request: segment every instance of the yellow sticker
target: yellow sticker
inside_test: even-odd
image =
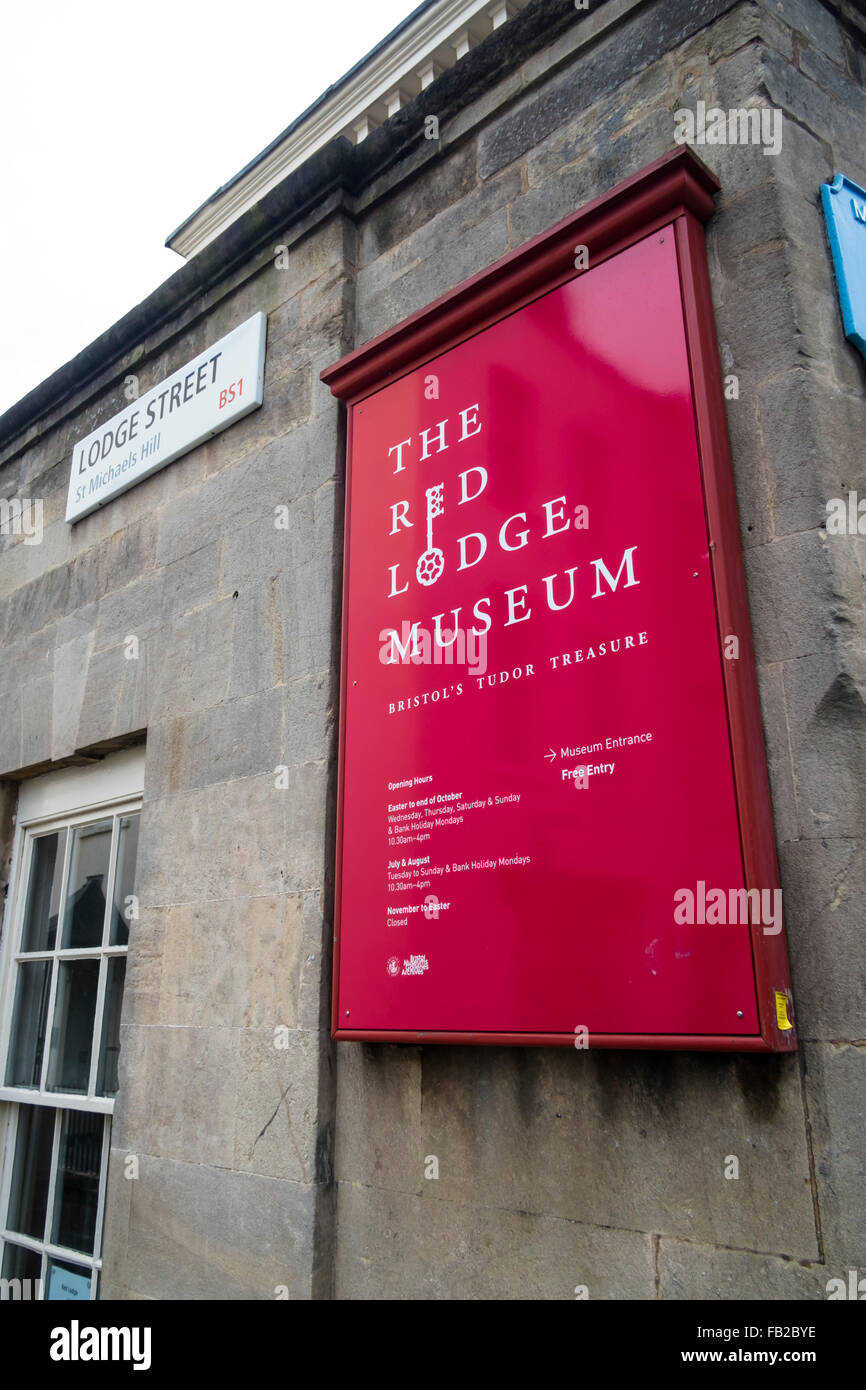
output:
[[[776,991],[775,993],[777,1024],[780,1030],[790,1030],[793,1026],[789,1019],[787,1010],[788,998],[786,992]]]

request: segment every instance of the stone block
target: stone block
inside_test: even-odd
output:
[[[177,616],[206,605],[218,597],[221,545],[218,539],[169,564],[163,573],[162,610],[165,618]]]
[[[267,383],[269,364],[273,359],[279,359],[281,347],[284,345],[293,346],[298,322],[298,312],[299,298],[297,292],[278,306],[272,309],[268,316],[266,348],[265,379]]]
[[[342,539],[338,523],[336,482],[330,477],[313,491],[296,494],[286,485],[280,494],[279,480],[262,506],[260,513],[244,527],[232,530],[224,538],[222,589],[224,596],[237,590],[241,593],[286,570],[300,566],[317,556],[333,555],[335,547]],[[334,436],[331,455],[332,473],[336,468],[336,436]],[[273,496],[281,497],[281,501],[270,504]]]
[[[242,1005],[239,1015],[239,1027],[268,1031],[273,1039],[275,1027],[307,1027],[300,1015],[301,978],[306,956],[311,946],[322,956],[322,932],[311,938],[308,933],[307,901],[311,894],[285,894],[281,897],[244,900],[234,904],[235,925],[242,928],[245,950],[246,985],[242,990],[236,989],[236,995]]]
[[[866,181],[866,158],[856,133],[857,123],[849,109],[808,78],[774,55],[768,53],[764,66],[764,81],[770,101],[832,145],[835,163],[840,167],[844,167],[849,176],[862,184]]]
[[[149,774],[146,783],[146,821],[142,825],[137,882],[142,901],[149,906],[274,895],[321,888],[326,831],[327,773],[323,763],[288,769],[286,789],[277,789],[272,772],[151,801],[155,788]]]
[[[866,116],[866,96],[860,86],[848,78],[844,70],[844,64],[831,62],[819,51],[804,45],[799,53],[799,65],[802,72],[839,101],[849,108],[854,119],[862,124]]]
[[[301,292],[299,296],[299,317],[298,350],[304,353],[303,367],[309,378],[311,354],[327,347],[338,350],[351,320],[354,298],[354,279],[349,277],[342,266],[330,272],[312,287]]]
[[[446,208],[458,204],[477,184],[475,148],[473,142],[464,142],[455,152],[439,154],[434,164],[423,167],[421,174],[370,209],[363,221],[359,235],[358,267],[367,266],[417,231],[424,224],[433,220]]]
[[[52,634],[52,650],[55,644],[59,648],[68,642],[84,636],[90,636],[96,626],[98,615],[98,601],[95,601],[69,613],[56,624],[56,633]]]
[[[276,587],[277,612],[282,623],[282,646],[283,676],[287,681],[329,668],[336,655],[338,641],[335,620],[335,594],[334,557],[321,555],[278,577]]]
[[[794,1059],[752,1055],[705,1054],[448,1047],[425,1049],[423,1060],[422,1132],[424,1153],[439,1155],[439,1181],[425,1183],[426,1199],[533,1212],[589,1224],[650,1231],[713,1244],[758,1248],[797,1258],[817,1258],[799,1073]],[[724,1178],[726,1156],[739,1157],[739,1181]]]
[[[718,344],[723,381],[731,374],[738,377],[739,398],[724,400],[731,454],[731,462],[736,492],[741,546],[744,551],[770,542],[773,534],[764,446],[757,417],[754,379],[750,372],[742,372],[736,354],[736,344],[729,335],[730,325],[739,339],[739,328],[726,322],[725,315],[717,316]]]
[[[319,1081],[320,1049],[328,1035],[291,1029],[281,1040],[286,1045],[276,1048],[273,1028],[266,1030],[243,1030],[238,1037],[238,1076],[233,1167],[238,1171],[254,1172],[304,1183],[314,1181],[319,1130]]]
[[[784,663],[784,685],[797,792],[800,833],[803,838],[861,837],[866,819],[866,747],[863,740],[864,710],[862,674],[847,671],[836,654],[826,648],[820,653]]]
[[[4,643],[11,643],[27,638],[49,625],[53,626],[64,613],[87,601],[83,598],[71,599],[72,583],[71,566],[60,566],[42,573],[35,579],[17,588],[7,597],[6,604]],[[93,583],[90,598],[98,597],[98,585]]]
[[[28,767],[50,760],[52,751],[52,725],[54,698],[54,685],[53,674],[25,682],[23,686],[21,704],[21,716],[22,736],[21,757],[23,766]]]
[[[153,655],[154,675],[150,720],[154,722],[165,718],[181,716],[214,707],[224,700],[230,677],[234,621],[233,600],[225,599],[175,619],[142,645]]]
[[[299,331],[299,318],[301,297],[299,293],[290,303],[293,321],[291,327],[287,325],[280,335],[273,340],[269,329],[268,345],[265,363],[265,391],[270,398],[271,387],[303,368],[308,368],[311,354],[309,345],[304,334]]]
[[[20,686],[0,692],[0,775],[18,772],[24,765],[22,759],[22,691]]]
[[[224,703],[183,717],[166,719],[152,726],[148,756],[154,760],[158,784],[167,795],[270,772],[281,761],[284,697],[282,690],[274,688],[268,692]]]
[[[203,1301],[274,1300],[280,1287],[287,1289],[289,1300],[310,1298],[313,1263],[312,1240],[318,1195],[314,1187],[256,1175],[234,1173],[215,1166],[144,1156],[140,1166],[140,1179],[130,1184],[131,1194],[126,1257],[114,1262],[103,1293],[106,1298],[114,1297],[118,1288],[129,1289],[128,1297]]]
[[[53,705],[51,722],[52,736],[51,758],[56,761],[72,755],[76,749],[93,640],[93,632],[87,632],[56,647],[54,658]]]
[[[839,26],[833,16],[822,5],[810,0],[776,0],[772,5],[772,13],[783,23],[806,38],[841,66],[844,62],[844,53]]]
[[[761,664],[792,660],[826,648],[829,629],[826,610],[834,601],[834,576],[827,557],[826,541],[816,529],[777,539],[768,545],[751,549],[746,553],[745,560],[757,660]]]
[[[160,1021],[161,996],[163,964],[166,951],[166,931],[170,923],[171,909],[158,908],[142,905],[138,875],[135,886],[139,902],[139,917],[130,923],[130,935],[123,996],[122,1023],[129,1027],[155,1024]],[[213,960],[208,963],[213,968]]]
[[[752,382],[752,400],[756,386],[774,370],[781,371],[802,365],[797,332],[797,301],[791,278],[787,248],[778,243],[769,244],[740,259],[722,263],[723,247],[714,227],[710,224],[708,244],[713,294],[719,329],[730,345],[733,359],[730,369],[747,382]],[[767,292],[768,285],[774,286],[771,294]],[[760,302],[760,314],[754,311]]]
[[[799,834],[796,793],[790,747],[788,739],[783,679],[781,665],[774,665],[758,667],[758,681],[769,776],[772,798],[776,839],[778,844],[797,839]]]
[[[416,1047],[349,1043],[337,1045],[337,1104],[335,1138],[335,1173],[337,1181],[419,1195],[425,1183],[425,1163],[432,1150],[425,1148],[421,1122],[421,1049]],[[351,1024],[351,1018],[340,1021]]]
[[[130,1294],[124,1282],[128,1245],[127,1239],[132,1200],[132,1191],[135,1179],[126,1177],[126,1151],[112,1144],[109,1150],[109,1161],[106,1191],[103,1236],[103,1263],[99,1287],[99,1296],[103,1299],[109,1296],[119,1299],[129,1299]]]
[[[734,6],[734,0],[699,0],[688,4],[675,0],[663,7],[654,7],[627,18],[621,26],[551,80],[527,94],[485,128],[479,137],[478,164],[480,177],[485,180],[533,148],[570,119],[575,118],[601,98],[619,90],[623,83]]]
[[[674,119],[671,113],[670,72],[665,62],[656,62],[623,84],[617,92],[613,103],[602,101],[556,129],[541,143],[527,151],[525,163],[529,188],[542,186],[563,168],[589,155],[603,162],[609,158],[611,146],[623,137],[628,127],[642,120],[658,107],[667,119],[665,149],[673,142]]]
[[[310,418],[312,406],[311,401],[312,381],[309,359],[303,364],[288,372],[282,377],[271,382],[268,393],[270,427],[275,434],[282,436],[301,425]]]
[[[758,390],[759,417],[770,472],[773,509],[776,535],[813,530],[826,523],[828,501],[859,487],[861,496],[866,495],[866,466],[858,456],[856,442],[863,429],[863,401],[838,390],[835,382],[816,370],[800,371],[771,379]]]
[[[286,233],[274,236],[274,246],[285,243],[289,249],[287,269],[268,271],[267,275],[273,275],[276,286],[271,292],[271,299],[278,316],[280,307],[301,290],[314,283],[322,276],[344,263],[347,252],[346,239],[351,230],[343,214],[338,211],[324,222],[319,222],[314,229],[298,238],[296,230],[287,229]],[[282,321],[278,319],[278,331]],[[269,336],[271,322],[269,316]]]
[[[449,254],[443,257],[440,245],[433,254],[373,294],[360,284],[364,272],[359,276],[357,309],[358,315],[357,340],[360,345],[426,305],[505,254],[508,249],[508,218],[506,208],[501,208],[491,214],[475,228],[472,236],[466,236],[449,247]]]
[[[338,1189],[338,1238],[336,1297],[340,1300],[574,1300],[576,1286],[585,1285],[590,1299],[652,1299],[655,1293],[651,1235],[587,1225],[522,1211],[501,1210],[491,1206],[466,1206],[421,1196],[341,1183]],[[432,1190],[437,1184],[430,1180],[425,1187]]]
[[[224,1027],[266,1030],[273,1039],[275,1029],[296,1027],[299,962],[302,945],[302,896],[294,895],[249,897],[178,904],[166,909],[146,909],[152,948],[145,937],[146,954],[153,958],[152,967],[143,957],[140,972],[145,978],[138,995],[147,995],[148,1007],[158,987],[158,1021],[166,1027]]]
[[[84,553],[74,564],[70,594],[74,608],[136,581],[153,568],[158,525],[156,516],[151,514],[113,533],[91,550]]]
[[[135,636],[142,642],[156,633],[171,614],[164,611],[165,570],[160,570],[107,594],[99,600],[96,620],[93,624],[94,651],[101,652],[124,644],[128,636]]]
[[[443,207],[427,221],[421,223],[417,230],[403,239],[391,250],[382,254],[371,263],[360,268],[357,274],[357,285],[359,300],[374,298],[422,262],[432,259],[440,260],[443,245],[448,245],[454,251],[463,240],[476,238],[477,230],[494,214],[514,199],[520,191],[521,181],[519,171],[515,170],[475,188],[455,204]]]
[[[623,131],[608,130],[593,136],[589,150],[584,156],[516,199],[510,210],[510,246],[517,247],[591,201],[671,148],[673,143],[673,117],[667,109],[658,108]]]
[[[54,653],[57,640],[58,624],[41,627],[29,634],[24,634],[15,641],[7,640],[3,642],[3,659],[0,663],[0,693],[19,689],[27,679],[37,680],[52,675],[54,666]]]
[[[125,654],[133,648],[120,645],[103,652],[92,654],[88,665],[84,696],[82,701],[76,743],[77,748],[87,748],[102,741],[140,731],[147,727],[150,704],[149,655],[146,642],[140,645],[137,658]]]
[[[47,498],[44,507],[42,539],[36,544],[29,543],[29,537],[3,537],[2,564],[0,568],[0,598],[4,598],[17,589],[32,582],[47,572],[68,563],[73,555],[70,538],[70,527],[62,520],[51,523],[49,516],[49,508]]]
[[[267,516],[272,526],[275,506],[289,503],[333,480],[342,466],[342,456],[338,454],[337,407],[334,401],[328,413],[274,441],[250,459],[244,473],[242,506],[236,506],[232,521],[232,529]]]
[[[187,478],[180,472],[173,490],[165,495],[163,502],[173,504],[181,499],[190,500],[190,495],[194,497],[202,481],[236,467],[243,467],[279,435],[278,399],[271,399],[271,392],[266,383],[262,406],[200,446],[186,457],[191,459],[200,457],[196,476]],[[245,500],[242,489],[236,496],[236,502],[242,506]]]
[[[24,495],[43,498],[45,522],[47,526],[62,522],[65,526],[65,513],[71,470],[71,449],[65,451],[50,430],[35,447],[23,456],[19,487]]]
[[[218,1026],[215,1019],[210,1026],[196,1028],[122,1024],[119,1078],[124,1100],[115,1119],[115,1143],[132,1151],[225,1168],[232,1168],[234,1114],[236,1109],[238,1030]]]
[[[331,961],[333,942],[333,923],[332,894],[310,889],[302,894],[302,929],[298,989],[298,1027],[306,1029],[329,1029],[331,1016]],[[326,913],[323,908],[323,902],[326,898],[329,905]]]
[[[287,767],[327,759],[336,755],[336,710],[333,703],[333,683],[331,672],[293,679],[281,692],[285,700],[284,711],[282,761]]]
[[[659,1247],[659,1295],[662,1300],[752,1301],[811,1300],[825,1297],[826,1269],[818,1263],[808,1264],[756,1252],[722,1249],[697,1243],[675,1241],[663,1238]],[[702,1349],[722,1345],[727,1349],[730,1344],[714,1343],[708,1338],[700,1343]],[[696,1320],[712,1327],[713,1318],[709,1314]],[[746,1318],[751,1323],[758,1319]]]
[[[632,10],[638,8],[639,0],[607,0],[604,5],[576,12],[573,23],[562,35],[530,56],[523,65],[522,70],[525,85],[529,87],[550,72],[556,71],[575,53],[597,39],[605,30],[617,24]]]
[[[861,1277],[866,1277],[866,1210],[862,1199],[866,1180],[866,1145],[864,1141],[862,1117],[866,1108],[866,1048],[860,1043],[838,1043],[806,1044],[804,1049],[806,1064],[805,1077],[814,1150],[818,1195],[827,1277],[846,1277],[848,1268],[857,1268]]]
[[[715,23],[707,32],[706,50],[711,62],[716,63],[722,58],[739,51],[745,43],[757,38],[768,44],[789,61],[793,61],[794,45],[792,32],[785,24],[777,20],[767,5],[749,0]],[[692,42],[701,42],[701,36]]]
[[[819,839],[781,845],[780,856],[785,921],[790,951],[798,1035],[803,1039],[866,1038],[866,999],[862,985],[866,974],[866,944],[862,927],[862,905],[866,891],[866,860],[862,839]]]
[[[170,565],[220,538],[224,532],[237,525],[249,502],[243,482],[243,468],[227,466],[194,488],[164,503],[160,513],[159,536],[156,552],[156,564],[160,567]]]
[[[275,609],[275,584],[271,581],[240,593],[235,603],[235,621],[229,699],[236,700],[270,690],[282,674],[281,651],[282,633]]]
[[[765,180],[747,191],[728,198],[719,196],[712,222],[719,268],[727,278],[735,278],[743,257],[778,243],[791,233],[783,213],[777,182],[773,176],[773,160],[767,159]],[[740,153],[741,147],[729,147]]]

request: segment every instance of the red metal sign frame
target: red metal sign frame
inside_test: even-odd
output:
[[[363,1029],[348,1026],[337,1016],[343,899],[342,866],[347,689],[346,637],[350,586],[349,534],[352,500],[352,405],[580,274],[575,269],[575,246],[587,246],[593,268],[660,228],[672,226],[675,238],[718,631],[739,635],[739,659],[721,662],[745,886],[778,889],[779,877],[759,699],[703,227],[711,212],[720,181],[684,146],[658,160],[498,262],[324,371],[321,378],[349,408],[343,600],[343,642],[337,825],[332,1036],[338,1040],[504,1045],[575,1046],[574,1034]],[[785,931],[767,936],[758,921],[750,927],[759,1031],[748,1035],[589,1033],[588,1047],[777,1052],[797,1049]]]

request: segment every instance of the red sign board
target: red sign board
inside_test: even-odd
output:
[[[728,463],[720,453],[720,396],[696,209],[707,216],[712,177],[690,155],[662,161],[600,203],[324,375],[350,401],[334,1030],[337,1038],[786,1049],[795,1045],[766,779],[738,780],[739,742],[763,769],[750,640]]]

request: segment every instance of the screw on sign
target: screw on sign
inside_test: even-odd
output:
[[[444,555],[440,548],[433,548],[433,520],[444,513],[444,502],[443,498],[444,482],[427,489],[426,493],[427,505],[427,549],[419,558],[416,571],[418,581],[425,586],[431,585],[437,581],[444,569]]]

